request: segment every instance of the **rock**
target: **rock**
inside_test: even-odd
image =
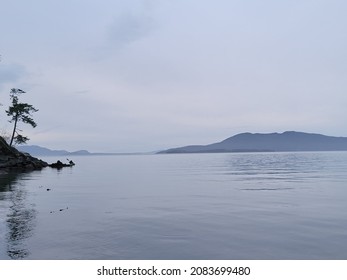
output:
[[[59,159],[56,163],[49,164],[48,166],[52,167],[50,168],[55,168],[60,169],[64,167],[71,167],[75,165],[76,164],[72,161],[71,161],[67,164],[62,163]]]
[[[16,149],[12,147],[11,148],[1,136],[0,139],[0,171],[4,172],[12,170],[26,171],[29,170],[36,170],[41,169],[48,166],[49,164],[37,158],[33,157],[29,154],[20,152]]]

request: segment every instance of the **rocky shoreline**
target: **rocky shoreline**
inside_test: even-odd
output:
[[[48,163],[32,156],[30,154],[19,152],[16,148],[10,147],[2,137],[0,137],[0,172],[17,171],[22,171],[39,170],[43,168],[48,166]]]

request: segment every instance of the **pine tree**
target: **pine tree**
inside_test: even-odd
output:
[[[26,103],[20,103],[18,96],[26,92],[20,89],[13,88],[10,93],[10,97],[12,102],[12,106],[10,106],[8,110],[6,110],[7,115],[11,117],[11,119],[9,122],[14,123],[13,131],[9,145],[12,147],[13,141],[17,144],[21,144],[25,143],[30,139],[27,137],[22,135],[17,131],[20,131],[17,126],[18,121],[28,124],[35,128],[37,125],[32,117],[32,113],[39,111],[31,105]]]

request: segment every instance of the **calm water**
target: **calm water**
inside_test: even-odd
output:
[[[49,168],[25,174],[0,175],[0,259],[347,259],[347,152],[324,152],[319,153],[271,153],[148,155],[90,157],[75,157],[76,166],[58,171]],[[43,158],[51,163],[58,158]]]

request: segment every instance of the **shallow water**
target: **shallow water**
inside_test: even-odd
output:
[[[2,175],[0,179],[0,259],[347,259],[347,152],[321,152],[317,153],[259,153],[213,154],[145,155],[75,157],[76,167],[59,170],[49,168],[31,173]],[[53,163],[57,158],[42,158]]]

